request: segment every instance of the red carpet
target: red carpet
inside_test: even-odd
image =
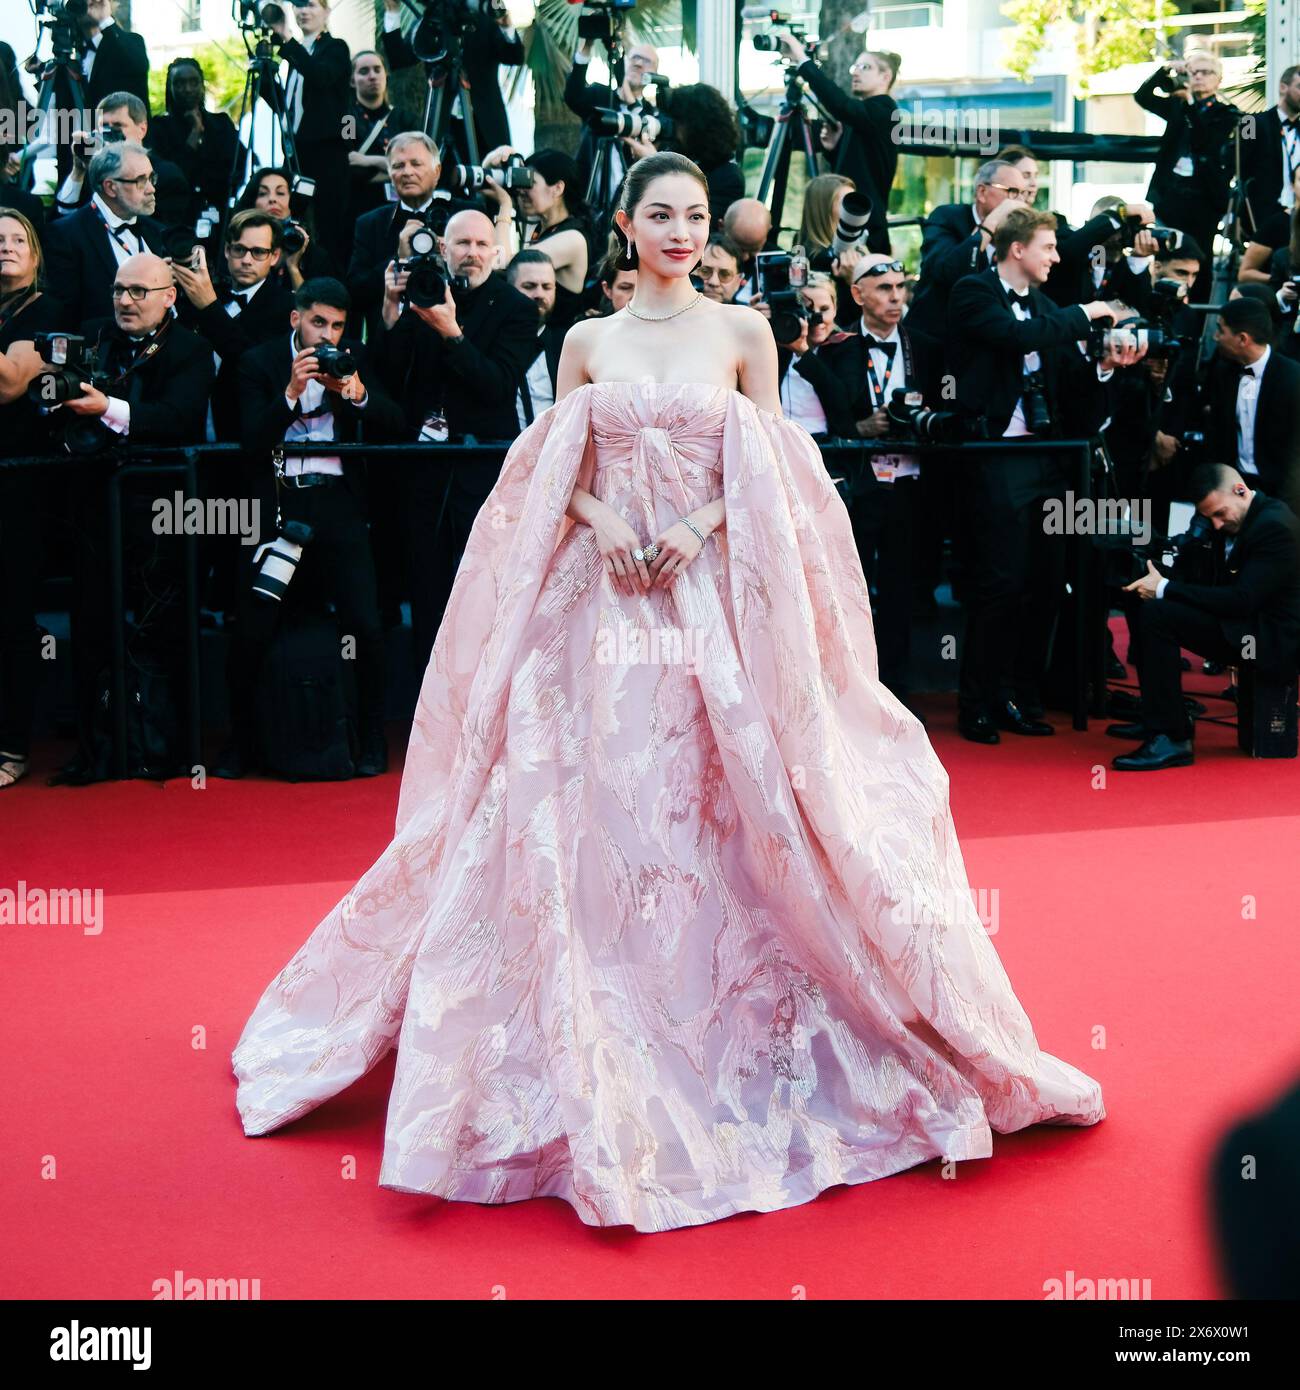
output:
[[[0,1290],[5,1297],[151,1298],[153,1281],[174,1276],[259,1279],[261,1297],[551,1297],[788,1298],[801,1285],[810,1297],[1043,1298],[1044,1281],[1068,1277],[1150,1279],[1153,1298],[1219,1297],[1202,1176],[1215,1137],[1242,1112],[1272,1098],[1300,1068],[1294,887],[1300,786],[1294,761],[1251,761],[1236,751],[1231,731],[1201,726],[1196,766],[1147,776],[1112,773],[1101,721],[1081,736],[1058,720],[1058,737],[977,748],[955,737],[950,696],[930,702],[932,737],[951,774],[954,811],[974,889],[998,892],[996,945],[1044,1046],[1101,1080],[1109,1117],[1092,1130],[1042,1128],[995,1138],[993,1159],[959,1164],[947,1181],[936,1162],[875,1183],[834,1189],[805,1206],[656,1235],[589,1229],[558,1199],[490,1208],[415,1197],[376,1187],[391,1061],[326,1107],[273,1137],[244,1139],[235,1112],[229,1053],[260,991],[389,840],[399,776],[335,785],[132,783],[47,789],[55,750],[46,750],[26,782],[0,795],[0,886],[103,888],[104,931],[89,937],[73,926],[0,926],[5,985],[3,1016],[8,1102],[0,1148],[0,1225],[7,1254]]]

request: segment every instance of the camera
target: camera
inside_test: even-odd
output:
[[[196,248],[210,238],[213,231],[213,220],[206,214],[197,219],[192,228],[184,225],[166,229],[163,234],[163,254],[175,262],[185,265],[193,265]]]
[[[636,0],[588,0],[578,19],[578,39],[583,40],[599,40],[608,44],[612,43],[615,22],[614,18],[615,12],[625,12],[634,9]]]
[[[304,547],[313,538],[314,530],[308,523],[292,520],[284,524],[275,538],[259,547],[253,558],[254,572],[252,588],[254,594],[267,601],[277,602],[282,600],[293,578]]]
[[[34,0],[33,6],[37,24],[49,28],[53,59],[63,63],[75,55],[80,56],[86,52],[86,44],[81,33],[80,25],[87,15],[87,0]]]
[[[865,234],[872,207],[870,198],[859,192],[849,191],[843,197],[835,234],[831,249],[833,255],[838,256],[850,248],[858,245]]]
[[[1136,319],[1119,326],[1110,326],[1112,321],[1108,320],[1090,325],[1087,343],[1088,358],[1095,362],[1103,360],[1113,349],[1120,350],[1135,346],[1144,354],[1154,353],[1158,355],[1166,355],[1177,340],[1162,327],[1153,326],[1143,319]]]
[[[81,385],[86,382],[101,387],[108,379],[95,369],[96,346],[80,335],[52,332],[34,334],[34,347],[45,365],[27,386],[28,398],[46,414],[67,400],[81,397]]]
[[[411,240],[412,255],[401,265],[409,274],[404,295],[405,301],[417,307],[429,308],[443,303],[448,285],[465,290],[468,286],[468,278],[450,275],[444,261],[437,251],[437,239],[431,228],[424,226],[413,232]]]
[[[350,350],[330,344],[320,344],[314,350],[320,371],[326,375],[339,380],[343,380],[355,374],[358,366]]]
[[[923,406],[919,393],[896,387],[886,406],[890,437],[908,439],[926,443],[947,444],[981,440],[989,438],[987,421],[982,417],[967,417],[956,412],[931,410]]]
[[[809,263],[802,246],[797,246],[790,252],[775,251],[758,253],[755,258],[757,295],[769,306],[772,331],[778,344],[793,342],[799,338],[808,319],[808,311],[801,292],[808,279]]]
[[[768,9],[761,15],[747,6],[742,12],[742,18],[763,18],[776,30],[786,31],[803,45],[810,58],[815,56],[820,42],[816,39],[809,39],[804,28],[793,23],[791,15],[782,13],[774,8]],[[779,52],[780,45],[775,32],[760,32],[753,35],[752,43],[756,50],[762,52]]]
[[[1045,435],[1051,433],[1052,419],[1047,397],[1046,384],[1041,371],[1035,371],[1024,374],[1021,403],[1026,428],[1034,435]]]
[[[286,257],[291,256],[301,251],[306,244],[306,235],[301,223],[291,218],[285,218],[281,224],[281,235],[283,252]]]
[[[596,108],[589,119],[589,125],[596,134],[635,139],[656,143],[662,137],[671,139],[674,132],[673,121],[666,115],[649,111],[620,111],[607,108]]]

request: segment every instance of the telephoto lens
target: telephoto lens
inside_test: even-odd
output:
[[[282,600],[293,578],[304,547],[313,537],[313,528],[305,522],[288,521],[275,538],[259,547],[254,556],[253,593],[263,600],[276,603]]]
[[[837,257],[850,248],[861,244],[872,209],[871,201],[865,194],[850,190],[843,197],[831,252]]]

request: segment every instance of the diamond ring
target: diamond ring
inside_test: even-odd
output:
[[[644,551],[644,559],[648,562],[653,562],[657,557],[660,552],[660,548],[656,544],[652,544],[649,548]]]
[[[639,562],[643,561],[645,558],[645,552],[639,548],[633,551],[633,559]]]

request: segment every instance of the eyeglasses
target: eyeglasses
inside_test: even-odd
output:
[[[866,71],[875,66],[874,63],[869,63],[860,61],[851,65],[849,70],[851,74]]]
[[[1029,190],[1022,188],[1012,187],[996,183],[988,185],[1006,192],[1008,198],[1023,200],[1028,199],[1029,195]]]
[[[259,263],[268,259],[274,252],[274,248],[253,247],[240,243],[227,244],[226,251],[230,259],[241,260],[248,256]]]
[[[717,278],[720,282],[725,283],[738,277],[738,272],[714,266],[701,265],[697,273],[700,278],[705,279]]]
[[[905,274],[905,268],[902,262],[895,260],[877,263],[862,268],[854,277],[855,280],[867,276],[879,277],[887,273],[894,273]]]
[[[147,185],[156,185],[157,181],[155,174],[151,172],[130,179],[114,176],[113,181],[119,184],[140,187]]]
[[[149,293],[162,292],[172,286],[151,287],[136,285],[124,285],[114,284],[111,289],[111,296],[114,301],[127,298],[135,302],[141,302]]]

